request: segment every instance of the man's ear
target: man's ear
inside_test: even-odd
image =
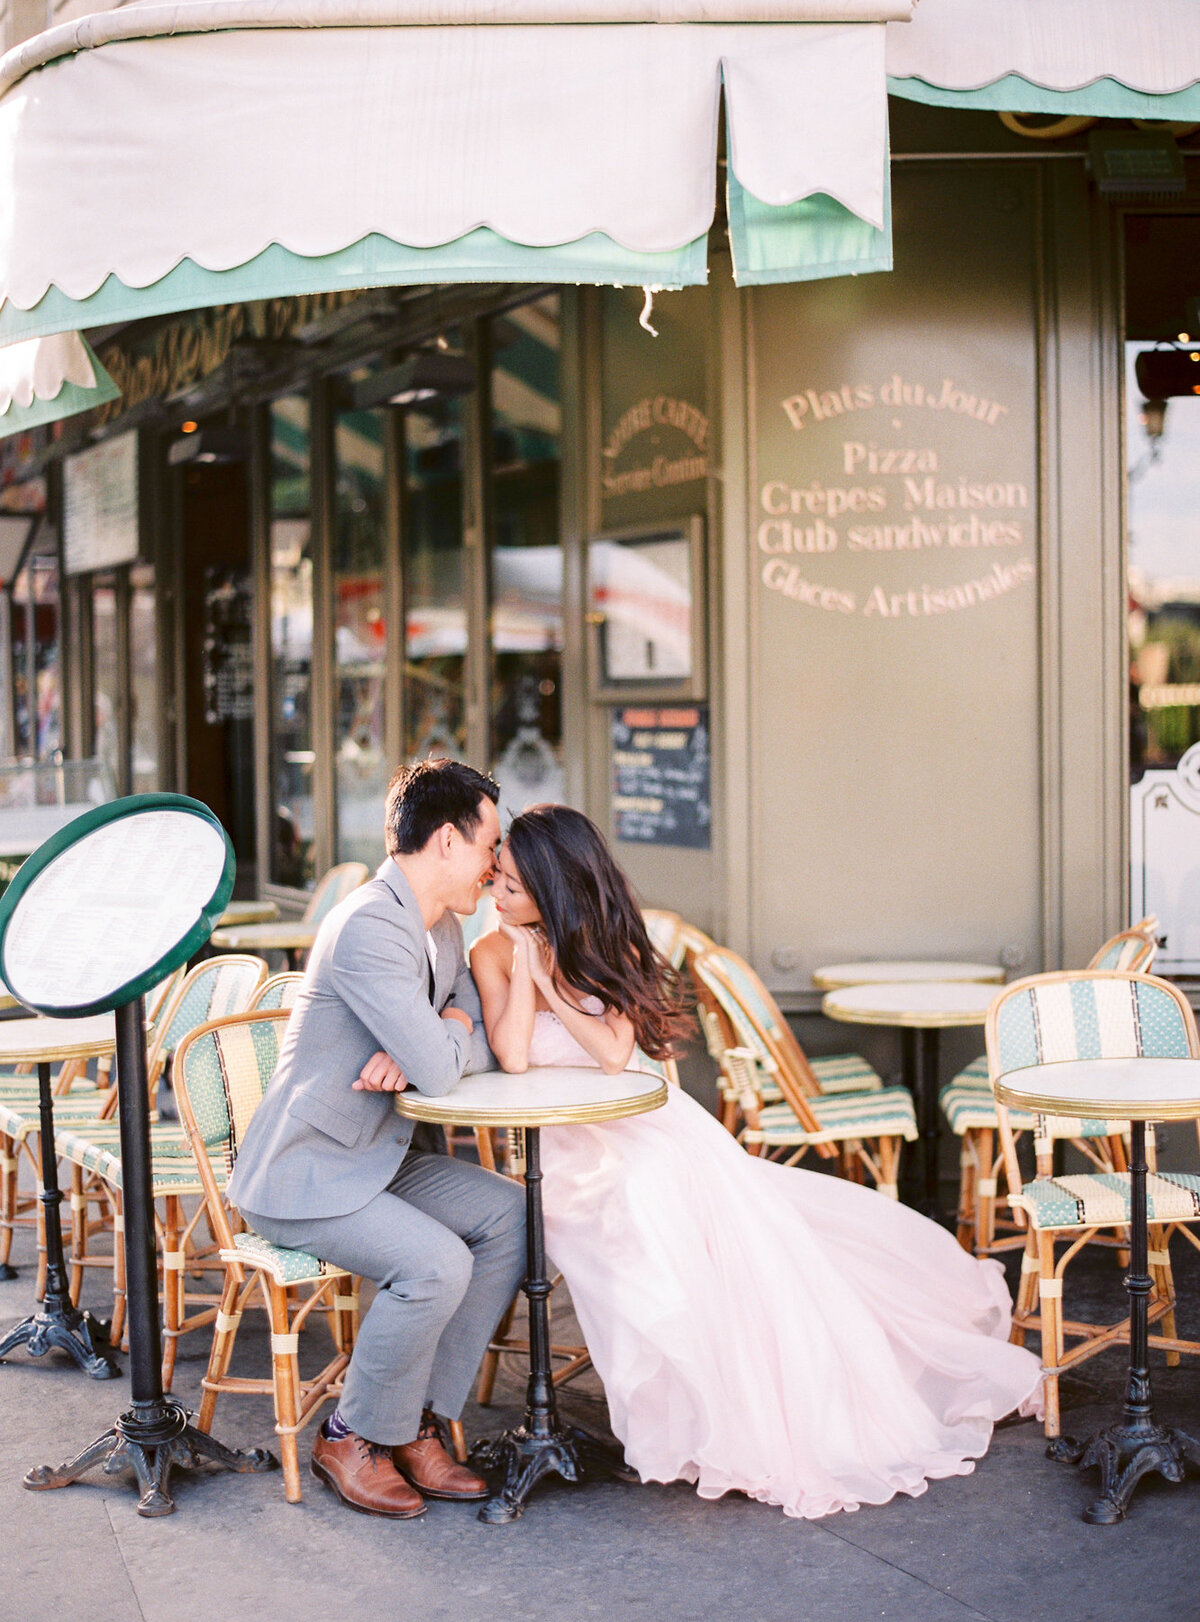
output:
[[[455,837],[459,832],[453,823],[447,822],[440,827],[436,835],[438,852],[442,857],[449,857],[452,851]]]

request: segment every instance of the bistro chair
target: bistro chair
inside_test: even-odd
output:
[[[304,979],[304,973],[295,971],[288,971],[272,976],[264,981],[250,999],[246,1011],[292,1009],[300,987]]]
[[[78,1299],[84,1267],[98,1265],[112,1268],[114,1303],[111,1335],[117,1344],[125,1324],[125,1281],[123,1231],[123,1174],[114,1088],[111,1113],[99,1119],[67,1122],[55,1135],[56,1153],[72,1165],[70,1274],[73,1299]],[[185,1267],[201,1265],[201,1257],[187,1258],[202,1208],[186,1221],[182,1201],[200,1192],[191,1163],[191,1153],[182,1122],[151,1120],[152,1189],[164,1212],[158,1222],[163,1280],[163,1385],[170,1389],[179,1335],[202,1324],[186,1318]],[[187,1033],[213,1018],[243,1011],[267,975],[266,962],[255,956],[230,955],[205,959],[186,975],[163,1011],[146,1055],[152,1112],[159,1082]],[[91,1255],[90,1240],[99,1232],[112,1233],[111,1254]]]
[[[40,1299],[45,1287],[45,1249],[40,1198],[40,1117],[38,1083],[30,1065],[0,1077],[0,1264],[8,1263],[14,1227],[36,1225],[38,1235],[36,1296]],[[88,1077],[85,1061],[68,1061],[61,1066],[53,1083],[55,1124],[94,1120],[116,1106],[111,1061],[99,1061],[94,1078]],[[146,998],[148,1041],[152,1040],[158,1019],[185,975],[181,967],[153,988]],[[32,1167],[35,1184],[35,1194],[21,1202],[18,1185],[20,1158],[23,1154]]]
[[[835,1093],[809,1092],[814,1071],[795,1069],[787,1046],[769,1037],[757,997],[743,1001],[744,990],[758,981],[749,966],[737,959],[743,971],[736,982],[727,972],[731,953],[721,949],[698,957],[692,965],[705,1032],[723,1077],[724,1121],[749,1151],[795,1166],[812,1150],[821,1158],[838,1160],[842,1173],[856,1182],[868,1174],[881,1194],[898,1199],[898,1178],[901,1143],[918,1138],[914,1106],[909,1090],[899,1087]],[[779,1090],[779,1102],[765,1102],[764,1078],[771,1079]]]
[[[686,950],[683,938],[683,920],[678,913],[661,909],[643,908],[642,918],[651,942],[656,951],[677,970],[683,968],[686,958]]]
[[[198,1421],[199,1429],[210,1432],[219,1395],[272,1395],[287,1501],[302,1501],[297,1436],[326,1402],[338,1396],[357,1330],[358,1282],[353,1276],[306,1253],[274,1245],[233,1220],[224,1193],[242,1139],[274,1071],[288,1021],[286,1009],[254,1011],[211,1022],[191,1032],[180,1045],[177,1058],[177,1096],[194,1159],[207,1220],[216,1240],[224,1280],[219,1305],[213,1315],[214,1330]],[[259,1294],[270,1321],[271,1374],[267,1379],[229,1374],[241,1316]],[[326,1316],[333,1338],[333,1354],[316,1375],[303,1379],[299,1365],[299,1333],[314,1310]]]
[[[300,926],[316,930],[331,911],[369,878],[369,870],[365,863],[354,861],[336,865],[328,870],[314,889],[298,922]],[[280,933],[288,925],[274,922],[239,926],[231,929],[219,928],[213,931],[209,944],[213,950],[224,952],[262,952],[280,949]],[[294,947],[285,947],[295,968],[299,954]]]
[[[1058,1381],[1062,1372],[1128,1338],[1129,1318],[1108,1326],[1066,1318],[1063,1299],[1064,1271],[1081,1250],[1107,1231],[1116,1234],[1110,1242],[1126,1247],[1130,1214],[1129,1172],[1110,1168],[1082,1174],[1054,1175],[1053,1148],[1055,1137],[1077,1136],[1081,1122],[1039,1114],[1034,1115],[1035,1177],[1023,1182],[1008,1109],[996,1106],[1009,1186],[1008,1203],[1024,1214],[1027,1225],[1021,1280],[1013,1322],[1013,1338],[1020,1341],[1032,1329],[1040,1333],[1046,1397],[1045,1424],[1047,1437],[1059,1435]],[[1004,990],[989,1009],[985,1033],[989,1063],[996,1079],[1024,1068],[1075,1059],[1200,1056],[1200,1045],[1192,1012],[1181,992],[1163,979],[1124,972],[1087,970],[1046,974],[1019,981]],[[1181,1350],[1200,1351],[1200,1344],[1176,1339],[1168,1237],[1173,1226],[1200,1221],[1200,1175],[1156,1172],[1151,1151],[1151,1174],[1148,1179],[1150,1272],[1155,1284],[1149,1307],[1149,1323],[1163,1322],[1163,1333],[1149,1337],[1174,1362]],[[1121,1123],[1103,1121],[1101,1136],[1111,1136]]]
[[[982,1257],[1024,1246],[1024,1226],[1019,1210],[1011,1221],[998,1216],[998,1187],[1004,1159],[998,1148],[998,1123],[989,1077],[986,1054],[968,1065],[940,1093],[939,1102],[950,1129],[961,1141],[957,1236],[963,1247]],[[1104,942],[1087,965],[1088,969],[1148,972],[1157,950],[1157,917],[1150,915]],[[1089,1160],[1098,1160],[1092,1144],[1104,1123],[1096,1122],[1070,1139]],[[1033,1118],[1018,1110],[1009,1110],[1011,1130],[1018,1135],[1033,1128]],[[1113,1140],[1103,1154],[1123,1168],[1123,1146],[1119,1137]]]

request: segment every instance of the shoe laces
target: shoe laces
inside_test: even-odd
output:
[[[358,1436],[357,1441],[361,1452],[374,1466],[384,1462],[391,1463],[391,1449],[384,1445],[373,1442],[364,1437]]]

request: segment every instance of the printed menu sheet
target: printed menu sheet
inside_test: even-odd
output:
[[[194,814],[169,810],[138,812],[101,827],[66,850],[34,880],[15,913],[4,942],[4,970],[11,988],[26,1004],[66,1007],[96,1002],[152,967],[185,936],[217,889],[225,859],[225,843],[219,830]]]

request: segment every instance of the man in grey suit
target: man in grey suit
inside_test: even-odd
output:
[[[389,786],[385,814],[386,860],[376,876],[328,915],[317,936],[273,1078],[245,1135],[228,1190],[251,1228],[276,1244],[304,1251],[376,1282],[379,1290],[360,1327],[338,1405],[314,1443],[312,1468],[348,1505],[403,1519],[423,1512],[426,1496],[462,1499],[486,1496],[486,1482],[448,1456],[436,1421],[458,1418],[491,1335],[525,1272],[524,1201],[516,1184],[467,1162],[409,1147],[414,1125],[395,1114],[392,1094],[407,1085],[434,1096],[448,1092],[466,1071],[492,1065],[456,913],[471,914],[492,872],[500,831],[494,782],[459,762],[438,760],[400,769]]]

